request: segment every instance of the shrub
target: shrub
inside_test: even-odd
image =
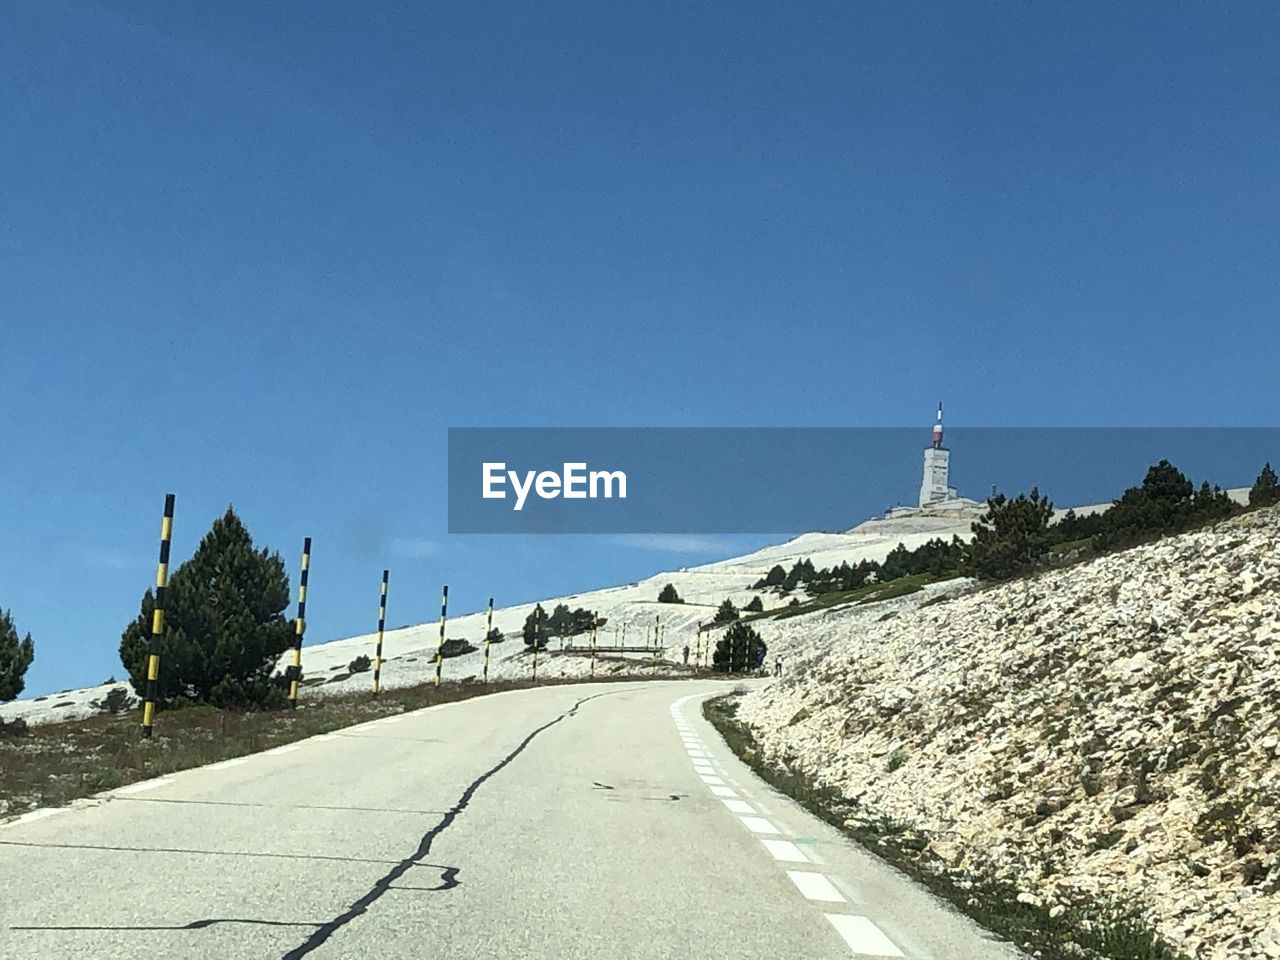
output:
[[[764,612],[764,607],[761,597],[757,595],[742,609],[748,612]]]
[[[683,602],[673,584],[667,583],[660,592],[657,599],[661,603],[670,603],[677,604]]]
[[[465,639],[449,638],[440,646],[440,654],[442,658],[450,658],[476,651],[477,647]]]
[[[90,705],[95,709],[111,715],[115,715],[133,706],[136,700],[128,694],[127,688],[119,686],[111,689],[102,700],[91,701]]]
[[[348,672],[351,674],[365,672],[371,669],[372,663],[371,659],[366,655],[361,654],[348,663]]]
[[[16,718],[9,721],[0,720],[0,738],[24,736],[30,731],[27,722],[21,718]]]

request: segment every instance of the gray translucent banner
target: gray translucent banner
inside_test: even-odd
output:
[[[924,496],[935,510],[957,496],[983,502],[996,489],[1010,496],[1037,486],[1061,508],[1109,502],[1140,482],[1148,466],[1167,458],[1198,486],[1203,480],[1228,488],[1251,485],[1265,461],[1280,464],[1280,428],[949,428],[936,450],[929,429],[911,428],[450,428],[448,439],[448,524],[450,533],[795,533],[812,530],[842,530],[896,506],[917,507]]]

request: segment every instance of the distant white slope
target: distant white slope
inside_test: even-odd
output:
[[[608,621],[598,637],[602,645],[626,640],[627,645],[645,645],[658,617],[668,660],[680,662],[684,644],[695,645],[697,623],[710,621],[719,603],[728,597],[740,608],[758,594],[749,588],[777,564],[786,568],[806,557],[818,568],[882,559],[900,542],[911,550],[936,537],[970,539],[972,522],[981,511],[953,510],[919,511],[909,515],[870,519],[843,533],[809,533],[743,556],[678,570],[658,573],[637,583],[539,600],[548,614],[558,603],[594,610]],[[341,680],[328,679],[346,674],[348,664],[359,655],[373,656],[375,634],[361,635],[303,647],[303,671],[306,679],[326,678],[327,682],[303,689],[304,698],[370,688],[371,673],[360,673]],[[414,685],[433,678],[438,621],[388,631],[384,638],[383,687],[391,688]],[[0,719],[23,718],[31,723],[53,722],[93,715],[92,700],[100,700],[113,685],[98,686],[0,705]],[[535,602],[494,610],[494,626],[509,638],[491,648],[490,677],[497,679],[529,676],[529,660],[519,633]],[[481,647],[486,617],[482,611],[449,619],[446,637],[464,638]],[[483,654],[479,651],[445,660],[443,671],[446,681],[481,676]],[[540,657],[539,677],[583,674],[589,669],[586,658]],[[674,584],[684,604],[657,604],[658,593],[666,583]],[[780,605],[779,597],[766,593],[761,596],[767,609]],[[1247,489],[1230,491],[1234,499],[1247,501]],[[1077,513],[1095,512],[1100,506],[1077,508]],[[279,662],[282,671],[292,659],[289,653]],[[618,667],[601,664],[600,672]],[[585,636],[573,641],[584,646]]]

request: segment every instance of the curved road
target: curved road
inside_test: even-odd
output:
[[[714,682],[647,682],[553,687],[487,696],[386,719],[255,755],[116,790],[106,797],[0,826],[0,873],[10,884],[0,903],[0,958],[372,958],[752,958],[814,960],[865,956],[941,960],[1007,960],[1016,954],[756,779],[701,717],[700,699],[726,688]]]

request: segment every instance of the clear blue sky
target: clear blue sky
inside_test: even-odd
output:
[[[120,675],[118,637],[152,578],[162,495],[178,493],[174,559],[181,560],[230,501],[260,541],[282,551],[294,571],[303,535],[316,538],[309,641],[370,630],[381,567],[392,567],[391,621],[430,620],[443,581],[462,611],[605,584],[737,551],[740,541],[449,537],[445,528],[445,439],[449,425],[927,425],[937,397],[966,425],[1273,424],[1279,395],[1280,13],[1269,4],[1145,5],[748,3],[143,3],[10,0],[0,41],[0,602],[38,642],[27,690],[40,693]]]

